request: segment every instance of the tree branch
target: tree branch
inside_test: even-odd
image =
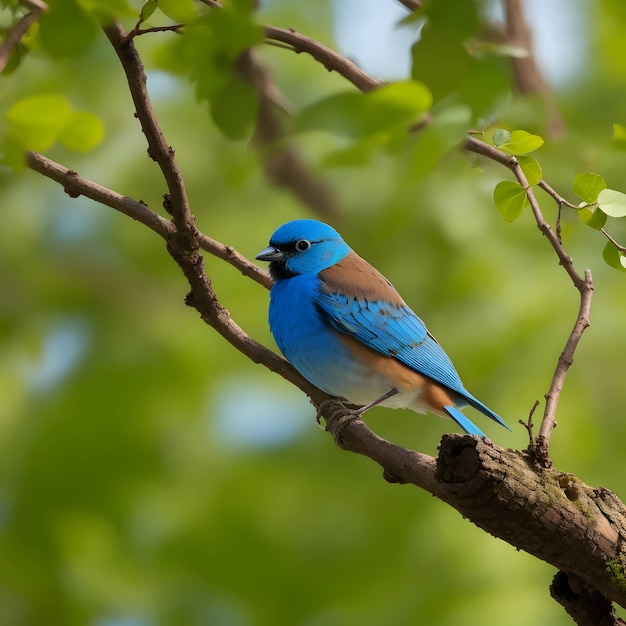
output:
[[[306,52],[319,62],[329,71],[336,71],[362,91],[367,92],[383,85],[384,81],[373,78],[352,62],[315,40],[299,33],[293,29],[287,29],[266,25],[265,32],[267,39],[281,42],[287,44],[297,53]]]
[[[579,626],[626,626],[625,622],[617,616],[610,601],[575,575],[560,571],[556,574],[550,587],[551,596],[564,607],[567,612]]]
[[[183,233],[192,238],[195,234],[194,218],[189,203],[182,175],[176,162],[173,148],[167,144],[156,119],[148,93],[145,73],[141,60],[132,40],[128,40],[126,32],[118,22],[105,27],[104,31],[118,56],[126,75],[130,93],[136,110],[136,116],[140,123],[148,144],[148,154],[159,166],[168,188],[173,219],[179,233]],[[194,244],[190,242],[192,249]]]
[[[560,356],[547,394],[544,413],[539,433],[534,442],[534,453],[538,462],[547,468],[551,463],[549,456],[549,444],[552,432],[556,424],[556,411],[566,375],[573,361],[576,348],[585,330],[589,325],[591,301],[593,290],[593,285],[590,271],[586,270],[583,278],[578,274],[571,258],[567,253],[560,240],[545,219],[533,190],[516,158],[508,155],[493,147],[470,136],[466,140],[465,145],[466,149],[496,161],[511,170],[526,193],[538,228],[547,239],[557,255],[560,264],[562,265],[580,294],[580,304],[577,319]]]
[[[398,0],[402,5],[412,12],[422,7],[420,0]]]
[[[502,449],[489,440],[465,435],[444,435],[437,459],[400,447],[377,436],[360,420],[340,412],[327,420],[327,428],[342,448],[367,456],[383,467],[385,477],[391,482],[412,484],[428,491],[457,510],[482,529],[562,570],[575,575],[606,597],[626,607],[626,587],[621,584],[626,558],[626,509],[616,496],[603,488],[592,489],[572,475],[538,467],[527,453]]]
[[[159,165],[169,190],[168,207],[172,215],[173,228],[166,238],[168,252],[181,269],[191,288],[191,292],[187,295],[186,304],[196,309],[204,321],[253,362],[262,364],[298,387],[311,398],[316,405],[329,397],[305,379],[284,359],[251,338],[234,322],[229,313],[219,301],[204,268],[204,259],[199,253],[201,240],[214,249],[216,242],[202,237],[195,226],[195,219],[190,207],[181,173],[175,160],[174,151],[166,142],[153,111],[147,88],[143,66],[133,42],[129,40],[121,26],[116,23],[104,29],[123,66],[135,107],[136,114],[148,142],[148,153]],[[228,261],[239,260],[236,253],[225,251]]]
[[[6,67],[12,51],[16,47],[27,32],[30,27],[49,6],[41,0],[24,0],[23,3],[31,6],[31,11],[25,15],[10,29],[0,47],[0,73],[2,73]]]
[[[28,152],[26,156],[26,164],[33,170],[62,185],[65,192],[72,198],[76,198],[82,195],[104,205],[112,208],[140,222],[164,238],[168,237],[172,231],[172,224],[150,209],[144,204],[127,197],[80,176],[77,172],[59,164],[38,153]]]
[[[157,214],[143,203],[122,195],[81,176],[76,172],[38,153],[28,152],[26,156],[26,163],[30,169],[39,173],[62,185],[66,193],[73,198],[84,196],[120,212],[145,225],[166,240],[172,233],[173,227],[171,222]],[[223,244],[198,231],[199,246],[210,254],[227,262],[246,276],[269,290],[272,282],[268,273],[250,261],[231,246]]]

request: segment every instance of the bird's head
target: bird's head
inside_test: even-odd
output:
[[[351,250],[338,233],[331,227],[321,222],[313,220],[295,220],[286,223],[279,227],[270,238],[270,245],[259,253],[255,258],[259,260],[271,262],[269,267],[273,280],[279,280],[302,274],[316,274],[342,260]]]

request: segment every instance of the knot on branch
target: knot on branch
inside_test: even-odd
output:
[[[610,600],[577,576],[560,570],[554,577],[550,589],[550,594],[558,603],[562,605],[568,614],[572,617],[576,624],[582,625],[607,626],[625,626],[625,622],[617,616]]]
[[[437,459],[437,468],[436,477],[440,482],[449,484],[466,483],[472,480],[481,469],[481,462],[476,447],[479,440],[473,436],[448,434],[444,436],[439,447],[440,454]]]

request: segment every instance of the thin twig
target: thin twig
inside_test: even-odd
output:
[[[568,201],[551,187],[545,180],[541,180],[538,184],[539,187],[543,189],[546,193],[552,197],[558,205],[562,205],[577,210],[579,210],[581,207]]]
[[[6,67],[12,51],[16,47],[27,32],[30,27],[48,7],[46,3],[40,0],[24,0],[24,4],[31,6],[31,11],[25,15],[10,29],[0,47],[0,74]]]
[[[194,228],[194,219],[190,207],[182,175],[175,159],[174,150],[167,143],[160,129],[156,119],[148,92],[145,72],[141,60],[133,43],[127,39],[127,34],[119,23],[114,23],[104,28],[105,33],[109,39],[120,60],[127,77],[128,85],[138,118],[147,141],[149,155],[159,166],[166,182],[173,210],[173,220],[179,230],[184,229],[189,230]]]
[[[556,424],[556,411],[566,375],[573,361],[575,351],[584,331],[589,325],[591,301],[593,290],[593,285],[590,271],[586,270],[583,278],[576,270],[572,260],[567,253],[557,235],[552,229],[545,219],[533,190],[516,158],[505,154],[496,148],[472,137],[467,137],[465,143],[466,149],[494,160],[511,170],[525,191],[538,228],[547,239],[557,255],[558,259],[580,294],[580,304],[577,319],[560,356],[546,397],[546,404],[542,421],[535,443],[536,460],[542,465],[547,467],[551,465],[549,457],[549,445],[551,434]]]
[[[621,244],[614,239],[604,228],[601,228],[600,231],[620,252],[626,252],[626,246],[621,245]]]
[[[533,452],[532,451],[534,444],[534,439],[533,430],[534,426],[533,419],[534,414],[540,403],[536,399],[529,413],[527,420],[525,421],[521,419],[518,420],[519,423],[524,426],[527,431],[529,438],[529,452]]]
[[[422,7],[420,0],[398,0],[401,4],[409,10],[414,11]]]
[[[568,201],[551,187],[546,182],[542,180],[539,184],[540,187],[554,199],[560,209],[561,206],[566,206],[573,209],[578,210],[586,206],[590,206],[586,203],[581,203],[581,205],[576,205]],[[610,243],[620,252],[626,252],[626,247],[617,241],[607,232],[605,228],[600,228],[599,230]]]
[[[77,172],[59,164],[36,152],[27,152],[26,157],[26,162],[29,168],[49,178],[62,185],[64,190],[70,197],[75,198],[82,195],[102,204],[110,207],[140,222],[161,236],[165,238],[172,232],[172,225],[170,221],[160,216],[142,203],[127,197],[80,176]]]
[[[384,81],[371,77],[354,63],[317,41],[299,33],[293,29],[285,29],[267,25],[263,28],[267,39],[281,42],[289,45],[297,53],[306,52],[319,62],[329,71],[336,71],[362,91],[367,92],[384,85]]]
[[[144,28],[144,30],[138,26],[143,22],[138,21],[136,27],[128,33],[127,37],[129,40],[134,38],[138,36],[150,33],[163,32],[173,32],[177,34],[181,34],[180,32],[186,25],[181,23],[178,24]]]
[[[172,233],[173,227],[171,222],[156,213],[143,203],[118,193],[81,176],[76,172],[38,153],[28,152],[26,156],[26,162],[29,168],[62,185],[66,193],[73,198],[84,196],[122,213],[143,224],[166,240]],[[227,262],[246,276],[268,289],[271,287],[272,282],[268,273],[250,261],[231,246],[226,245],[202,233],[197,233],[200,247],[212,255]]]
[[[226,245],[216,240],[201,232],[198,233],[200,247],[212,255],[225,261],[241,272],[241,274],[253,280],[267,289],[270,289],[272,285],[272,280],[268,272],[260,268],[249,260],[230,245]]]

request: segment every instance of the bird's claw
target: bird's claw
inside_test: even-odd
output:
[[[338,398],[328,398],[320,402],[317,408],[317,413],[316,417],[317,423],[321,425],[322,418],[326,421],[326,430],[328,430],[328,423],[339,419],[343,417],[349,417],[353,419],[360,418],[363,411],[359,408],[352,408],[346,405],[345,401]],[[326,411],[330,408],[331,409],[328,416],[323,415],[324,411]]]
[[[329,398],[322,401],[317,407],[316,420],[319,425],[321,425],[321,420],[325,419],[327,423],[334,418],[339,413],[345,414],[354,411],[346,406],[343,401],[337,398]],[[332,407],[335,404],[335,408],[328,418],[323,415],[323,413],[328,407]]]
[[[340,447],[345,448],[343,441],[343,433],[345,428],[356,420],[360,419],[362,415],[362,411],[360,407],[354,407],[346,406],[345,401],[337,398],[330,398],[320,403],[317,410],[317,420],[321,427],[321,420],[324,419],[325,423],[324,429],[332,434],[336,442]],[[321,414],[326,411],[326,415]]]

